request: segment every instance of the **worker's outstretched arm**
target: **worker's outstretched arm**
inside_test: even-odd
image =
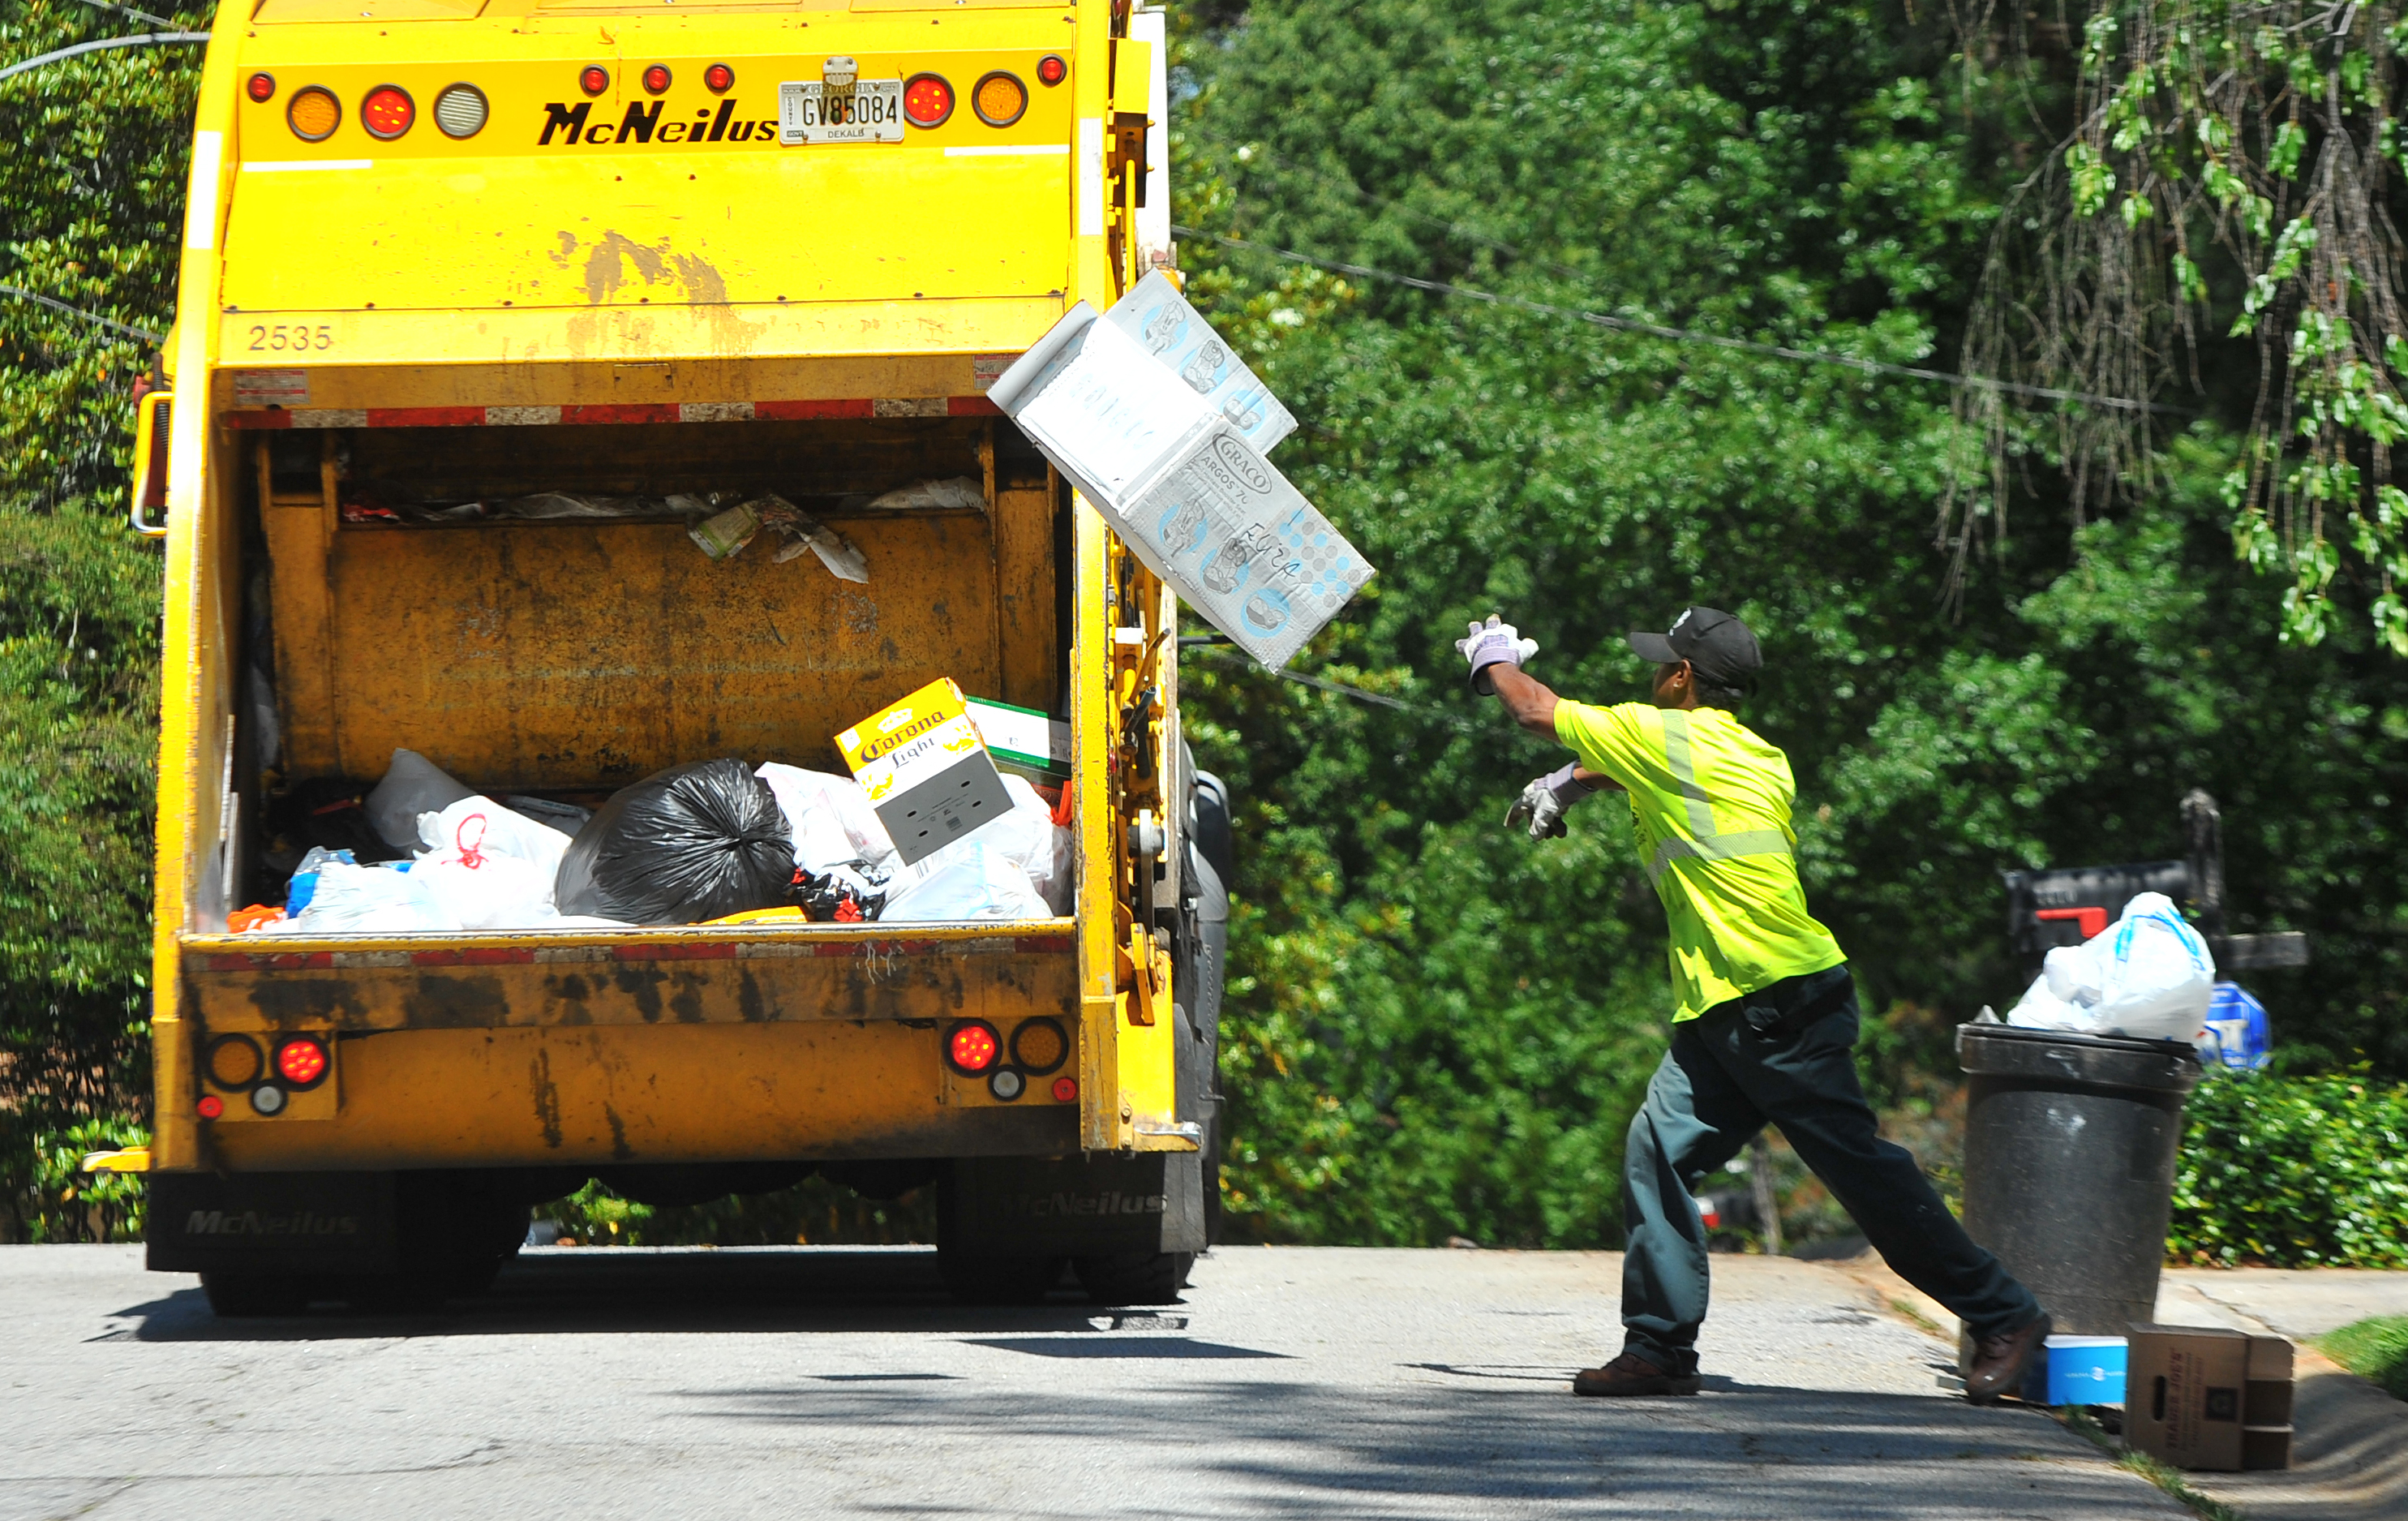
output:
[[[1501,662],[1488,667],[1484,673],[1492,684],[1494,694],[1513,722],[1523,728],[1548,740],[1556,739],[1556,711],[1560,699],[1545,685],[1525,672],[1518,664]]]

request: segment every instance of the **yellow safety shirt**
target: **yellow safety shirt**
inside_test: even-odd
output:
[[[1675,1023],[1788,977],[1824,970],[1845,960],[1833,936],[1808,913],[1796,866],[1791,812],[1796,787],[1785,753],[1720,709],[1669,710],[1637,702],[1600,708],[1562,700],[1555,710],[1556,734],[1586,768],[1618,782],[1627,792],[1641,859],[1668,914],[1670,976],[1678,1003]]]

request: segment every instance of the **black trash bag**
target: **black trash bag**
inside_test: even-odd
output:
[[[723,759],[667,768],[617,793],[575,834],[556,878],[556,902],[563,914],[597,916],[636,924],[693,924],[737,912],[786,906],[795,868],[791,829],[769,787],[741,760]]]

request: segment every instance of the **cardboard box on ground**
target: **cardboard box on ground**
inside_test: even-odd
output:
[[[1280,669],[1368,583],[1374,572],[1363,556],[1264,456],[1295,425],[1294,420],[1158,270],[1101,315],[1082,301],[998,380],[988,395],[1108,520],[1127,548],[1213,626],[1267,667]]]
[[[2258,1336],[2219,1327],[2135,1324],[2130,1328],[2124,1428],[2127,1445],[2180,1468],[2200,1471],[2279,1470],[2288,1468],[2292,1440],[2293,1347],[2279,1336]]]

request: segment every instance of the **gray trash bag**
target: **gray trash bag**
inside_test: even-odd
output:
[[[667,768],[617,793],[576,834],[561,862],[554,894],[560,913],[590,915],[634,924],[691,924],[788,904],[795,869],[791,831],[771,790],[741,760],[723,759]]]

